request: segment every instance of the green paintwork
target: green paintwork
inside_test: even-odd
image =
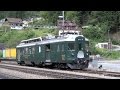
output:
[[[82,50],[85,52],[85,58],[89,58],[89,55],[86,54],[87,53],[85,49],[85,43],[86,45],[85,38],[81,37],[78,37],[74,40],[76,41],[67,41],[55,43],[51,43],[50,46],[50,51],[46,51],[46,44],[31,46],[27,47],[28,48],[29,53],[23,53],[23,51],[26,47],[21,48],[16,48],[18,49],[17,50],[19,49],[20,51],[20,59],[21,61],[25,61],[25,63],[35,62],[33,63],[38,64],[41,62],[46,62],[46,60],[51,60],[51,62],[56,63],[70,63],[77,58],[77,54],[79,50],[79,44],[81,44]],[[68,50],[68,43],[74,43],[74,50],[72,51]],[[35,52],[33,54],[32,48],[35,48]],[[17,57],[18,59],[18,55],[17,53]],[[32,53],[30,53],[31,50]],[[64,49],[63,47],[64,44]]]

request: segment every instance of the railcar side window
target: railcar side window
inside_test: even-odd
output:
[[[57,46],[57,52],[61,51],[60,50],[60,48],[58,44]]]
[[[39,54],[41,51],[41,46],[39,46]]]
[[[50,51],[50,44],[47,44],[46,47],[46,51]]]
[[[35,48],[33,46],[32,48],[32,54],[36,53],[35,52]]]
[[[29,49],[29,54],[32,54],[32,51],[30,46]]]
[[[26,46],[25,50],[25,54],[28,54],[28,48]]]
[[[24,56],[25,53],[25,49],[23,48],[22,47],[21,51]]]
[[[62,45],[62,51],[64,51],[64,45]]]
[[[74,43],[68,43],[68,50],[74,50]]]

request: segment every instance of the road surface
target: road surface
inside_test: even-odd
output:
[[[91,65],[95,63],[90,63],[88,68],[91,69],[98,69],[101,64],[102,66],[101,70],[105,70],[117,72],[120,72],[120,60],[110,60],[112,61],[107,60],[104,60],[96,62],[97,64],[94,68],[93,66],[95,65]]]

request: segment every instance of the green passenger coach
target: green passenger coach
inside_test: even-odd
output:
[[[60,68],[80,69],[84,69],[88,67],[89,61],[89,42],[87,38],[86,38],[82,35],[66,35],[63,37],[47,37],[46,39],[44,38],[39,37],[21,41],[21,43],[20,44],[16,46],[17,54],[17,60],[18,64],[23,65],[21,64],[26,64],[26,65],[30,64],[31,65],[48,66]]]

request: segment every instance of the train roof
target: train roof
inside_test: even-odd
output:
[[[24,43],[28,41],[37,40],[42,41],[42,38],[40,37],[36,37],[38,38],[33,38],[25,40],[23,40],[19,43]]]
[[[85,36],[82,35],[65,35],[63,38],[63,36],[55,38],[43,40],[41,41],[29,43],[21,43],[15,47],[18,47],[16,48],[21,47],[32,46],[37,45],[46,44],[58,42],[69,41],[75,41],[75,38],[80,36],[83,37]],[[85,40],[85,41],[89,41],[86,37]],[[31,40],[33,39],[28,39]],[[24,41],[24,40],[23,39],[23,41]]]

